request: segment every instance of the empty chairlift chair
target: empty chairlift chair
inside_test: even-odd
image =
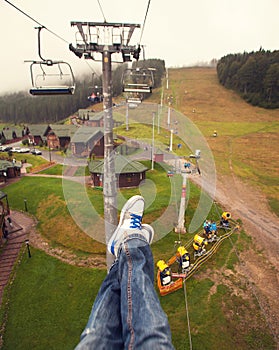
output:
[[[30,67],[32,87],[29,91],[32,95],[70,95],[74,93],[75,89],[75,81],[73,72],[71,66],[67,62],[61,61],[54,61],[50,59],[44,59],[41,54],[40,37],[41,30],[45,27],[37,27],[38,31],[38,54],[42,61],[26,61],[31,63]]]
[[[153,74],[151,70],[144,68],[134,68],[136,69],[131,68],[126,70],[123,75],[123,92],[130,93],[152,93],[152,89],[154,84],[153,78]]]
[[[70,95],[74,93],[75,89],[75,81],[73,73],[71,67],[68,63],[61,61],[52,61],[48,60],[46,61],[35,61],[31,64],[30,68],[31,74],[32,87],[29,92],[33,95]]]

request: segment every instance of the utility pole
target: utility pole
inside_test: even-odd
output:
[[[170,121],[171,115],[170,102],[168,108],[167,124],[168,129],[170,129]]]
[[[170,142],[169,151],[172,152],[173,140],[173,129],[171,129],[170,132]]]
[[[182,234],[186,233],[185,222],[185,212],[186,194],[187,175],[186,171],[182,171],[181,174],[183,179],[180,206],[178,221],[178,225],[175,228],[175,232],[178,233],[182,233]]]
[[[151,170],[154,170],[154,130],[155,124],[154,126],[155,120],[155,112],[152,112],[152,138],[151,153]]]
[[[107,244],[117,225],[117,181],[115,173],[115,155],[113,149],[113,124],[112,101],[112,54],[121,54],[123,62],[130,62],[132,58],[139,59],[140,47],[130,45],[130,40],[135,28],[140,28],[139,24],[112,23],[102,22],[71,22],[71,26],[76,26],[78,29],[76,47],[70,44],[69,49],[80,58],[83,56],[87,59],[95,59],[94,54],[101,54],[102,58],[103,82],[104,132],[104,180],[103,184],[104,204],[105,232],[105,239]],[[107,252],[107,265],[108,271],[113,261],[113,256]]]
[[[126,131],[129,131],[129,103],[126,103]]]
[[[168,68],[166,68],[166,89],[168,90],[169,89],[169,85],[168,74]]]

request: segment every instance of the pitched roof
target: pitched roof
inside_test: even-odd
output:
[[[116,155],[115,158],[115,172],[116,174],[135,173],[140,173],[145,171],[149,169],[138,161],[133,161],[121,155]],[[104,160],[100,161],[95,160],[90,162],[88,166],[91,173],[102,173],[103,175],[104,169]]]
[[[7,194],[1,191],[0,192],[0,199],[2,199],[8,196],[7,195]]]
[[[47,130],[50,126],[47,124],[32,124],[28,125],[29,130],[31,135],[34,136],[45,136],[45,134]]]
[[[56,136],[61,137],[72,137],[75,133],[77,130],[77,126],[73,125],[64,125],[52,124],[50,125],[51,129],[49,132],[49,133],[53,132]]]
[[[78,117],[81,118],[85,117],[85,118],[89,117],[89,120],[92,121],[97,121],[101,119],[103,119],[104,115],[104,111],[99,112],[97,113],[91,110],[87,109],[79,109],[78,112]]]
[[[71,142],[78,143],[86,143],[93,139],[99,140],[103,135],[103,133],[102,129],[98,127],[82,126],[80,127],[79,127],[73,136],[71,140]]]
[[[18,167],[18,166],[16,163],[15,166],[12,162],[5,160],[0,160],[0,171],[5,171],[9,168],[11,168]]]
[[[17,126],[12,125],[14,126],[9,125],[11,126],[4,126],[1,131],[2,132],[3,132],[6,139],[7,140],[11,140],[13,139],[12,135],[14,131],[15,132],[18,138],[22,136],[22,129],[24,128]]]
[[[98,121],[104,118],[104,113],[102,110],[102,112],[91,114],[89,114],[89,120],[92,121]]]

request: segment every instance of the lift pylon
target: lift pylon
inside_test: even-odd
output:
[[[186,194],[187,175],[187,172],[185,171],[181,171],[181,174],[183,179],[181,196],[180,207],[179,212],[178,223],[176,227],[175,228],[175,232],[184,234],[186,233],[185,220],[185,212]]]
[[[111,58],[113,54],[120,54],[123,62],[127,62],[132,61],[132,57],[138,61],[140,53],[140,46],[130,45],[130,41],[133,33],[136,28],[140,28],[139,24],[112,23],[104,22],[71,22],[71,26],[76,26],[78,30],[76,34],[76,48],[71,43],[68,48],[80,58],[83,56],[87,59],[95,59],[94,54],[100,53],[102,57],[103,81],[103,96],[104,118],[104,177],[103,189],[104,199],[104,208],[106,243],[110,239],[117,225],[117,188],[115,170],[115,155],[113,151],[113,126],[112,103],[112,74],[111,70],[112,62]],[[107,262],[108,270],[113,261],[113,257],[107,254]]]

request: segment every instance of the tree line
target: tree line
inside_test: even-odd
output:
[[[245,100],[253,105],[265,108],[279,108],[279,51],[277,50],[272,52],[261,49],[259,50],[260,51],[240,54],[230,54],[223,57],[218,61],[217,70],[218,79],[222,85],[239,93]]]
[[[76,79],[76,87],[74,95],[44,96],[31,96],[25,91],[15,93],[7,94],[0,96],[0,119],[2,122],[18,124],[28,122],[29,124],[48,123],[53,123],[58,122],[75,113],[80,109],[89,107],[91,103],[87,98],[94,92],[95,86],[102,87],[102,76],[94,77],[94,83],[90,77]],[[138,61],[139,67],[145,66],[155,68],[154,75],[154,87],[160,87],[162,79],[165,73],[165,61],[158,59],[149,59],[151,60]],[[112,75],[112,93],[114,97],[121,95],[123,90],[122,81],[123,72],[127,69],[127,63],[119,64],[113,68]]]

